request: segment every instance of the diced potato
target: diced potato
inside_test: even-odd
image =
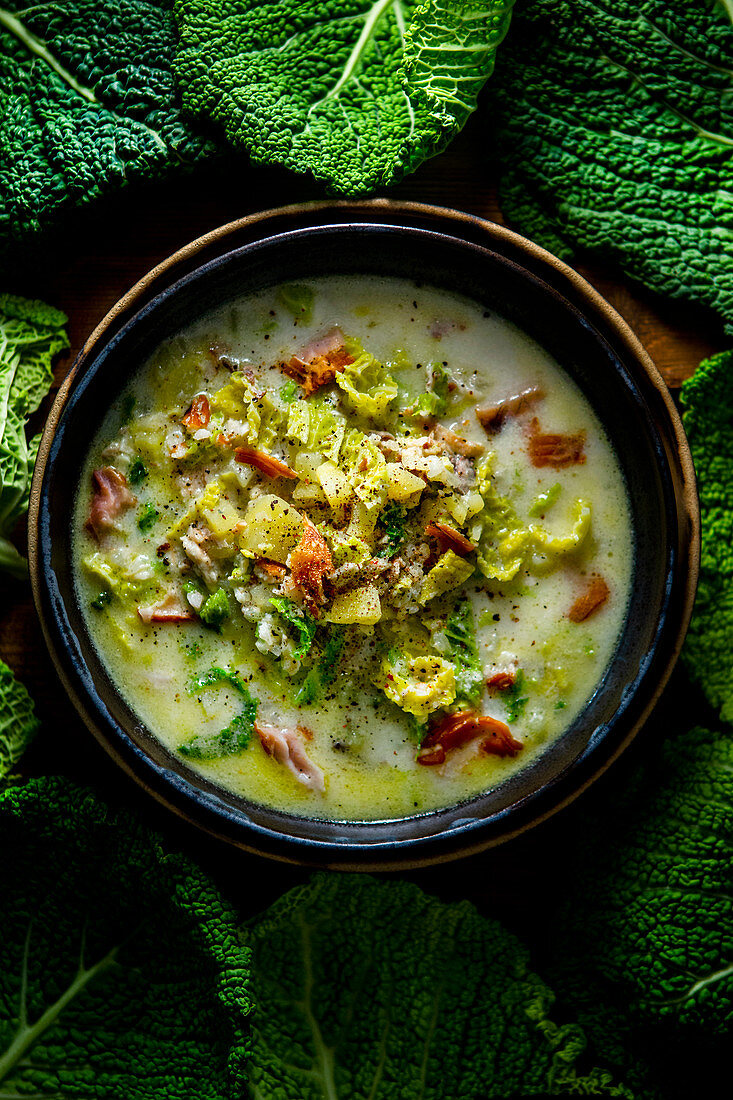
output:
[[[443,499],[443,504],[451,517],[459,527],[463,526],[467,520],[482,510],[484,502],[480,494],[474,490],[470,490],[460,497],[454,494],[446,495]]]
[[[381,604],[377,588],[373,585],[369,584],[336,597],[330,609],[325,616],[326,621],[339,624],[349,624],[372,625],[379,621],[381,614]]]
[[[240,537],[240,547],[245,555],[266,557],[285,565],[288,556],[300,539],[303,526],[303,517],[296,509],[274,494],[265,494],[250,503],[243,518],[244,528]]]
[[[316,472],[318,468],[323,462],[322,455],[303,451],[296,454],[294,465],[295,472],[303,479],[313,481],[317,480],[317,476]]]
[[[202,516],[215,539],[223,539],[231,535],[234,531],[243,521],[244,516],[225,498],[221,498],[213,507],[200,510]]]
[[[350,482],[343,472],[332,462],[324,462],[316,469],[316,475],[337,521],[344,521],[346,517],[346,510],[353,496],[353,492]]]
[[[400,502],[407,501],[413,494],[420,493],[425,487],[425,483],[422,479],[403,467],[400,463],[387,463],[388,481],[388,496],[393,500]]]
[[[295,504],[300,505],[310,505],[321,504],[325,506],[328,503],[325,495],[319,484],[315,482],[302,482],[297,485],[292,494],[292,499]]]
[[[353,504],[349,525],[347,531],[350,536],[366,542],[372,538],[379,514],[379,507],[369,508],[359,500]]]
[[[317,471],[323,460],[319,454],[300,452],[295,457],[294,469],[301,479],[292,494],[292,499],[295,504],[311,505],[316,504],[327,504],[327,498],[322,489],[317,477]]]

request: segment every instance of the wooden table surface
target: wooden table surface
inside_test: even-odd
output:
[[[42,298],[68,312],[72,349],[58,365],[57,380],[63,377],[84,339],[118,298],[157,262],[204,232],[246,214],[284,204],[324,197],[312,184],[282,171],[221,163],[206,166],[195,175],[121,193],[71,219],[61,239],[0,270],[0,289]],[[56,679],[33,612],[28,585],[3,579],[0,584],[3,612],[0,622],[0,655],[23,679],[36,700],[44,726],[25,763],[30,770],[41,773],[61,770],[102,787],[107,794],[142,807],[148,799],[113,767],[81,724]],[[413,875],[420,883],[445,896],[470,896],[486,911],[501,916],[538,946],[538,901],[550,904],[557,891],[564,831],[572,826],[572,810],[518,840],[476,858]],[[703,357],[727,345],[719,322],[705,311],[657,299],[593,259],[574,265],[625,316],[672,387],[690,375]],[[498,204],[495,172],[485,160],[479,121],[473,120],[452,147],[388,194],[393,197],[458,208],[494,221],[503,221]],[[176,823],[172,831],[218,875],[224,887],[248,908],[258,908],[302,876],[300,871],[237,853]],[[677,715],[686,690],[678,676],[661,702],[650,725],[659,731]],[[170,823],[165,814],[152,810],[157,823]]]

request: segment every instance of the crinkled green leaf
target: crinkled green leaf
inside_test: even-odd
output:
[[[14,673],[4,662],[0,661],[0,788],[2,788],[3,780],[10,774],[38,729],[39,722],[35,714],[33,702],[25,687],[16,679]]]
[[[66,316],[43,302],[0,293],[0,567],[19,577],[27,575],[27,564],[10,542],[8,537],[17,521],[27,510],[33,469],[40,439],[26,440],[25,419],[36,410],[53,382],[52,364],[55,355],[69,344],[64,328]]]
[[[712,704],[719,709],[724,720],[733,723],[733,352],[727,351],[704,361],[690,380],[684,384],[681,393],[684,421],[696,469],[702,526],[700,575],[694,611],[683,652],[690,677],[700,685]]]
[[[170,64],[176,39],[170,0],[56,0],[52,3],[6,3],[0,9],[0,235],[21,238],[58,219],[69,206],[82,205],[133,180],[150,179],[191,164],[214,151],[213,144],[192,130],[181,118]]]
[[[404,881],[381,882],[357,875],[320,875],[281,898],[250,927],[255,1004],[251,1073],[252,1096],[262,1100],[485,1100],[585,1092],[594,1095],[623,1095],[600,1070],[580,1075],[574,1066],[586,1046],[582,1032],[572,1024],[556,1025],[549,1016],[554,995],[530,969],[526,951],[516,939],[495,922],[481,918],[469,904],[444,905]]]
[[[668,741],[660,752],[600,802],[597,795],[574,820],[578,848],[567,853],[572,869],[570,892],[557,915],[549,976],[561,1002],[581,1022],[596,1050],[628,1080],[627,1068],[634,1059],[647,1060],[672,1081],[675,1062],[684,1054],[700,1087],[663,1093],[667,1096],[710,1095],[704,1083],[710,1043],[725,1044],[733,1024],[733,896],[730,889],[733,860],[733,741],[729,734],[696,729]]]
[[[113,812],[84,790],[62,779],[40,779],[7,790],[0,799],[0,1093],[1,1097],[74,1098],[81,1100],[220,1100],[231,1095],[230,1079],[240,1095],[246,1055],[245,1027],[250,1005],[248,990],[249,953],[239,945],[235,915],[205,875],[184,857],[166,852],[159,840],[129,814]]]
[[[253,160],[311,173],[334,193],[357,194],[394,183],[447,144],[475,108],[477,95],[493,68],[495,52],[507,29],[513,0],[482,0],[477,4],[428,0],[420,5],[402,0],[309,0],[278,0],[265,4],[252,0],[176,0],[175,10],[181,28],[181,42],[175,61],[185,107],[194,114],[215,120],[233,144],[247,150]]]
[[[684,0],[528,0],[517,13],[510,39],[500,52],[490,106],[497,127],[498,153],[503,166],[502,208],[513,226],[560,255],[569,256],[578,248],[590,249],[619,264],[627,274],[658,293],[706,304],[733,325],[733,100],[729,92],[733,73],[733,28],[725,4]]]

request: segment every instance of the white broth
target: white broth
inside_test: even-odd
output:
[[[462,297],[395,279],[330,277],[264,292],[228,305],[167,341],[134,373],[124,396],[107,412],[81,476],[74,525],[75,577],[88,629],[109,675],[137,716],[169,750],[209,780],[252,801],[306,816],[354,820],[398,818],[459,802],[494,787],[548,749],[588,703],[613,655],[626,614],[633,564],[633,536],[623,476],[609,440],[582,392],[540,346],[510,323]]]

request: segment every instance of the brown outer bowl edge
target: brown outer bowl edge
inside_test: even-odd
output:
[[[248,239],[259,226],[278,232],[284,227],[277,222],[304,221],[333,212],[335,219],[359,222],[377,219],[399,224],[401,218],[453,223],[457,237],[464,236],[466,227],[491,241],[508,242],[529,257],[552,269],[583,303],[584,312],[602,320],[615,339],[642,366],[666,409],[674,430],[682,475],[678,506],[688,525],[688,565],[683,611],[676,642],[649,703],[616,750],[595,773],[563,800],[521,827],[504,833],[501,837],[468,846],[457,855],[452,853],[431,858],[355,864],[338,861],[324,864],[328,869],[365,871],[408,870],[471,856],[511,839],[536,826],[571,803],[614,763],[644,725],[667,683],[679,655],[692,613],[700,562],[700,514],[693,461],[681,420],[665,381],[638,338],[617,311],[576,271],[541,247],[505,227],[463,212],[421,203],[379,199],[362,202],[341,201],[294,204],[249,215],[212,230],[179,249],[143,276],[106,314],[86,340],[59,389],[44,428],[32,481],[28,518],[28,546],[32,594],[47,646],[65,691],[99,743],[125,772],[154,799],[190,824],[190,818],[141,780],[111,747],[103,732],[84,717],[84,708],[60,666],[47,625],[41,613],[37,554],[39,497],[49,449],[71,385],[78,371],[111,329],[117,329],[161,289],[202,262],[201,253],[220,250],[221,243],[244,233]],[[206,833],[229,844],[231,838],[206,827]],[[238,848],[262,856],[258,848],[237,842]],[[296,859],[267,855],[282,862],[300,865]]]

